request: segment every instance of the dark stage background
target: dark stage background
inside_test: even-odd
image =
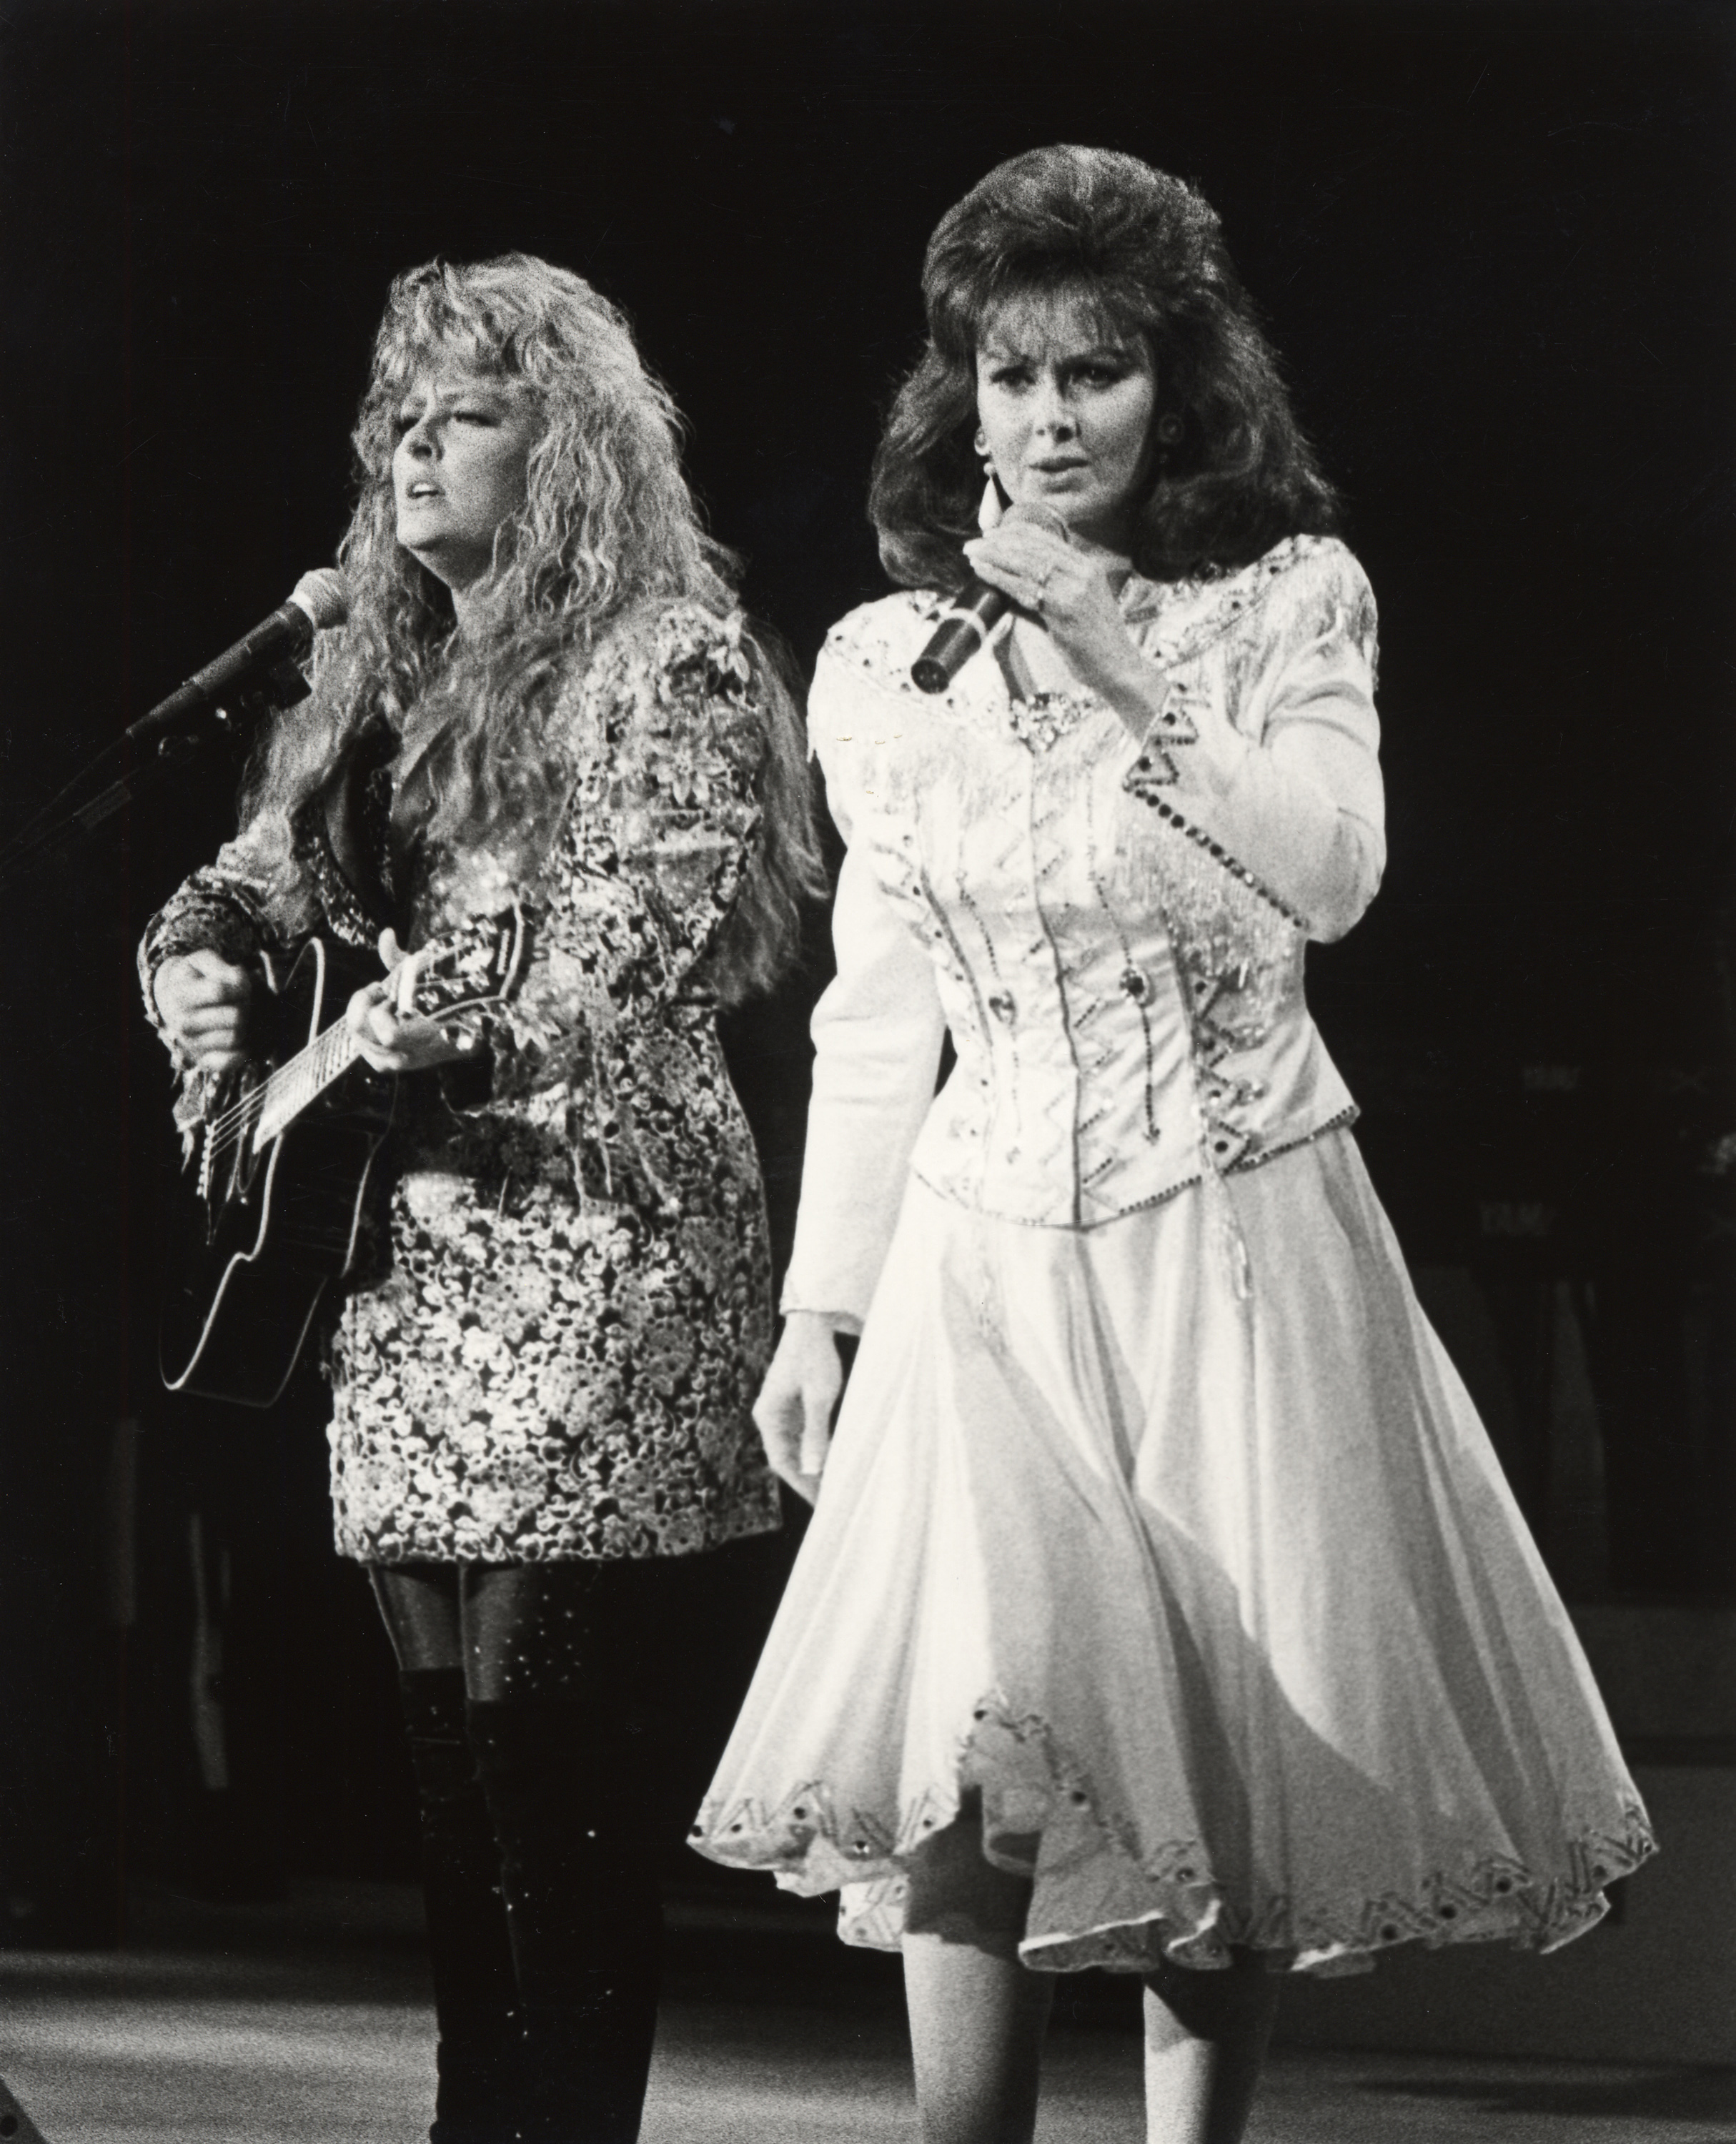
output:
[[[1391,867],[1370,920],[1312,969],[1322,1025],[1366,1106],[1362,1139],[1381,1189],[1570,1597],[1708,1602],[1736,1591],[1724,1164],[1731,1162],[1730,778],[1732,10],[1680,4],[945,7],[242,4],[102,6],[12,4],[0,28],[5,573],[4,834],[102,744],[330,558],[347,513],[349,426],[389,274],[419,260],[527,248],[578,269],[623,305],[692,423],[692,469],[717,533],[746,554],[748,599],[811,660],[830,621],[883,588],[861,504],[880,411],[918,345],[920,255],[937,215],[996,159],[1055,138],[1119,146],[1202,182],[1268,316],[1381,600]],[[130,952],[145,916],[228,829],[234,768],[191,767],[69,862],[7,896],[2,1454],[0,1486],[0,1940],[103,1939],[128,1869],[236,1893],[299,1872],[406,1873],[412,1856],[387,1657],[359,1577],[330,1556],[317,1387],[269,1419],[170,1404],[154,1376],[156,1229],[176,1176],[163,1060],[137,1014]],[[821,931],[806,982],[732,1025],[733,1055],[786,1228],[800,1157],[806,1010],[825,974]],[[743,1576],[733,1672],[745,1677],[787,1549]],[[733,1685],[696,1714],[699,1738],[722,1731]]]

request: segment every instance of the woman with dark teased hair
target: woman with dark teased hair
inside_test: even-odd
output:
[[[839,974],[816,1013],[813,1103],[784,1332],[756,1411],[774,1463],[818,1508],[693,1843],[805,1892],[842,1888],[846,1939],[902,1948],[926,2144],[1023,2144],[1035,2122],[1039,2047],[1056,1973],[1098,1965],[1144,1977],[1148,2136],[1166,2144],[1230,2144],[1242,2134],[1282,1970],[1354,1971],[1389,1946],[1500,1938],[1547,1949],[1589,1928],[1651,1839],[1588,1670],[1463,1387],[1423,1317],[1350,1133],[1355,1108],[1306,1010],[1304,947],[1349,931],[1374,895],[1385,856],[1374,692],[1375,606],[1205,201],[1128,156],[1053,147],[999,166],[940,221],[925,264],[930,345],[893,408],[874,474],[872,511],[896,593],[843,620],[816,672],[809,730],[848,849],[834,921]],[[910,673],[969,574],[1011,599],[1011,615],[935,697]],[[861,1340],[831,1448],[841,1332]],[[945,1035],[958,1062],[935,1093]]]
[[[796,950],[799,899],[820,881],[797,714],[734,600],[728,557],[703,535],[680,466],[678,418],[614,309],[574,274],[516,254],[469,267],[429,264],[394,283],[355,434],[361,493],[340,556],[352,598],[349,623],[317,642],[311,698],[280,720],[247,788],[242,832],[152,919],[141,950],[147,1005],[173,1051],[190,1134],[228,1103],[241,1071],[258,965],[315,931],[399,965],[404,946],[466,943],[509,908],[529,921],[530,963],[508,1003],[442,1021],[404,1010],[384,973],[350,1002],[349,1024],[370,1065],[401,1074],[389,1228],[379,1271],[345,1302],[333,1345],[332,1478],[339,1550],[367,1566],[396,1652],[419,1797],[439,2034],[436,2144],[636,2137],[655,2022],[660,1943],[659,1846],[668,1792],[653,1763],[678,1651],[701,1654],[716,1610],[693,1584],[695,1554],[776,1526],[778,1506],[748,1411],[771,1341],[771,1265],[759,1165],[718,1046],[717,1010],[772,982]]]

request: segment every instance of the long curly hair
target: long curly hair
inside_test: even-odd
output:
[[[1247,564],[1288,534],[1329,533],[1337,525],[1337,500],[1293,415],[1277,363],[1228,255],[1216,214],[1196,190],[1123,152],[1059,145],[1030,151],[998,166],[941,219],[927,248],[923,277],[929,344],[895,400],[875,461],[869,508],[887,573],[902,584],[955,588],[966,576],[959,546],[975,532],[983,476],[971,444],[977,424],[975,350],[987,320],[1006,306],[1059,300],[1082,304],[1114,340],[1143,338],[1156,369],[1158,442],[1152,484],[1137,517],[1132,563],[1145,576],[1171,580]]]
[[[734,609],[735,558],[704,533],[681,465],[682,422],[668,392],[643,366],[623,315],[577,274],[515,252],[471,266],[429,262],[393,280],[354,434],[360,495],[337,555],[351,595],[347,625],[318,638],[310,698],[275,723],[245,782],[241,806],[255,850],[272,875],[285,923],[305,928],[310,899],[292,860],[292,822],[360,737],[384,722],[408,745],[441,737],[444,775],[424,840],[451,853],[493,843],[522,860],[536,856],[552,835],[571,782],[573,766],[552,718],[575,665],[633,612],[685,598],[722,616]],[[542,425],[528,457],[524,504],[496,530],[493,571],[479,593],[474,625],[460,637],[449,589],[397,542],[392,465],[401,400],[420,370],[446,363],[498,382],[531,401]],[[759,782],[763,833],[759,851],[706,974],[726,1004],[769,987],[797,954],[802,896],[824,889],[801,727],[781,651],[749,637],[767,742]]]

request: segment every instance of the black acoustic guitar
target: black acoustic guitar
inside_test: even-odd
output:
[[[383,1192],[379,1153],[391,1123],[397,1079],[374,1072],[360,1057],[341,1013],[360,975],[338,981],[338,964],[320,939],[310,939],[281,980],[267,960],[251,1019],[265,1036],[260,1061],[241,1075],[231,1099],[201,1129],[196,1209],[166,1291],[160,1335],[160,1369],[167,1387],[256,1407],[269,1407],[281,1396],[323,1301],[352,1274],[370,1203]],[[493,918],[476,919],[409,956],[392,975],[392,998],[400,1014],[445,1018],[501,1002],[517,987],[528,955],[525,919],[516,907]]]

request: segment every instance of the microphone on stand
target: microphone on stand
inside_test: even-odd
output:
[[[972,576],[960,590],[944,620],[911,668],[911,681],[925,693],[935,694],[945,690],[969,658],[985,645],[994,627],[1013,606],[1013,599],[1002,591]],[[1054,509],[1042,504],[1019,504],[1009,508],[1004,522],[1023,522],[1043,528],[1065,543],[1069,536],[1065,520]]]
[[[350,613],[349,592],[341,573],[329,567],[304,573],[285,603],[126,729],[126,736],[138,744],[181,730],[239,686],[307,653],[316,632],[344,623]]]
[[[316,632],[344,623],[350,612],[349,590],[340,572],[321,568],[304,575],[285,604],[117,737],[0,848],[0,887],[40,864],[80,833],[87,834],[127,803],[141,776],[128,767],[131,748],[155,742],[157,749],[144,764],[156,766],[171,748],[168,741],[237,690],[260,682],[271,685],[273,671],[306,653]]]

